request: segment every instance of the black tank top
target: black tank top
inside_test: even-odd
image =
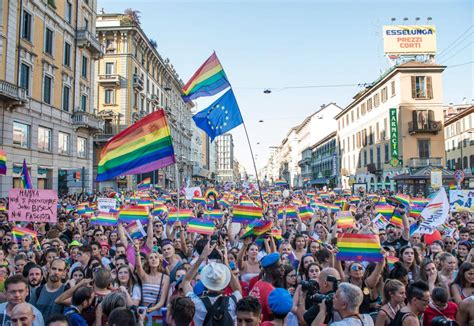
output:
[[[398,310],[394,318],[389,325],[390,326],[402,326],[405,319],[411,315],[412,316],[416,317],[413,313],[409,312],[401,312],[401,310]]]

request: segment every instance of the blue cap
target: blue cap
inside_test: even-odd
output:
[[[282,288],[275,288],[268,297],[268,303],[271,310],[273,314],[282,315],[286,315],[291,311],[293,304],[293,300],[290,293],[286,289]]]
[[[266,268],[276,263],[280,258],[280,257],[279,253],[270,253],[272,254],[268,254],[261,259],[261,266],[264,268]]]

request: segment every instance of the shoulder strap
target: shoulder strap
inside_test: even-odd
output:
[[[155,305],[158,304],[159,300],[160,302],[162,290],[162,286],[164,275],[164,273],[161,273],[160,286],[160,290],[157,296],[157,298],[155,304]]]
[[[45,285],[43,284],[41,285],[35,290],[36,301],[37,303],[39,299],[43,289]]]
[[[231,301],[234,301],[235,304],[237,304],[237,300],[235,296],[236,295],[232,295],[229,297],[233,300]]]

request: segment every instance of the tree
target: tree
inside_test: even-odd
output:
[[[129,8],[124,11],[124,14],[122,18],[122,22],[129,25],[140,25],[140,11],[131,9],[132,8]]]

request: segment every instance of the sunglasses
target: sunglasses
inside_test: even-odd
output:
[[[364,270],[363,269],[363,267],[358,265],[353,265],[352,267],[351,265],[351,270],[354,271]]]

